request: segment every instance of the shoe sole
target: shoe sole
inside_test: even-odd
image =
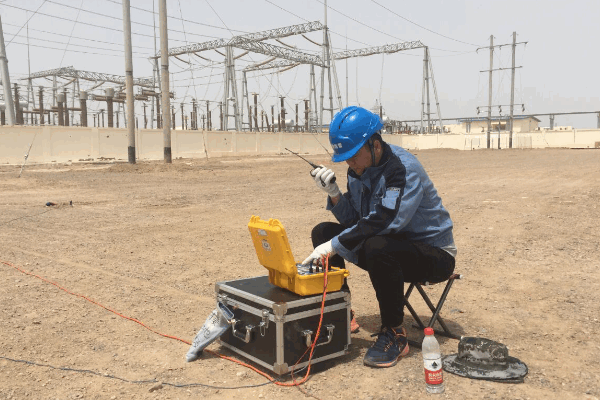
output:
[[[409,348],[408,343],[403,350],[398,356],[396,359],[390,362],[384,363],[379,363],[371,362],[364,360],[363,361],[364,364],[370,367],[377,368],[384,368],[391,367],[395,365],[399,362],[401,358],[405,357],[409,352]]]

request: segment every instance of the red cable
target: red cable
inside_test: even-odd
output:
[[[248,364],[238,360],[218,353],[208,349],[204,349],[205,352],[236,363],[252,370],[263,376],[275,384],[281,386],[290,387],[297,386],[303,393],[307,394],[299,386],[306,382],[310,374],[311,365],[314,349],[320,334],[324,311],[324,306],[326,298],[328,280],[327,275],[329,255],[325,259],[324,278],[324,289],[321,303],[320,318],[316,334],[312,344],[298,360],[291,369],[292,383],[279,382],[269,375]],[[149,327],[140,321],[134,318],[126,316],[99,303],[85,296],[68,290],[57,283],[38,275],[20,268],[9,262],[0,260],[0,263],[11,267],[24,274],[35,277],[43,281],[51,284],[63,291],[67,293],[84,299],[98,306],[123,318],[134,322],[142,326],[148,330],[154,333],[164,337],[180,341],[191,346],[191,342],[185,340],[174,336],[161,333]],[[296,381],[292,372],[296,366],[304,357],[310,348],[307,372],[304,377],[300,381]]]
[[[57,283],[35,274],[24,270],[8,262],[0,260],[0,264],[1,263],[14,268],[19,271],[27,275],[35,277],[53,285],[69,294],[82,298],[98,306],[123,318],[134,322],[139,324],[150,331],[161,336],[172,339],[180,341],[189,345],[191,345],[191,342],[185,340],[177,337],[161,333],[147,326],[140,321],[134,318],[126,316],[101,304],[96,301],[89,298],[83,295],[76,293],[70,291],[61,286]]]
[[[322,298],[320,314],[320,318],[316,334],[310,349],[311,349],[308,362],[308,366],[307,371],[305,376],[302,380],[297,383],[293,375],[293,371],[297,364],[303,359],[306,352],[302,355],[294,365],[291,370],[291,374],[293,382],[293,385],[287,384],[281,386],[298,386],[303,383],[307,380],[310,373],[311,363],[313,355],[314,349],[320,334],[324,312],[324,306],[326,298],[328,280],[327,275],[329,255],[324,258],[325,269],[324,267],[324,288]]]

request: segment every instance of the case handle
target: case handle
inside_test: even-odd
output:
[[[333,324],[329,324],[325,326],[328,332],[327,339],[327,340],[317,344],[315,345],[317,346],[314,347],[328,344],[332,341],[334,332],[333,331],[335,327]],[[303,331],[302,330],[302,334],[305,338],[305,342],[307,347],[311,347],[312,345],[312,336],[314,332],[308,329]]]
[[[255,326],[253,325],[246,325],[246,330],[245,334],[235,329],[237,324],[242,322],[242,321],[234,319],[232,319],[230,323],[231,323],[232,331],[233,336],[234,336],[239,339],[246,343],[250,343],[252,336],[252,332],[255,328]]]

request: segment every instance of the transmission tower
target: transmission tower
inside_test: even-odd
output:
[[[331,54],[330,60],[337,61],[357,57],[364,57],[384,53],[389,54],[426,47],[421,41],[408,41],[399,43],[352,50],[348,50]],[[310,69],[308,103],[308,123],[307,130],[314,130],[319,124],[319,114],[317,111],[317,94],[314,64],[310,64]],[[283,60],[269,60],[249,66],[244,69],[245,72],[272,69],[277,69],[281,72],[299,65],[297,61]],[[336,90],[338,105],[341,109],[341,96],[335,66],[335,62],[331,62]],[[318,45],[320,43],[312,42]],[[433,78],[432,83],[435,85]]]
[[[509,147],[510,149],[512,146],[513,122],[514,102],[514,81],[515,69],[523,67],[521,66],[515,67],[515,52],[517,44],[527,44],[527,42],[516,42],[516,32],[513,32],[513,42],[509,44],[493,45],[493,35],[490,36],[490,45],[487,47],[478,48],[477,51],[481,49],[489,49],[490,53],[490,69],[481,71],[479,72],[489,72],[488,106],[480,106],[488,108],[487,113],[488,127],[486,135],[487,148],[490,148],[490,137],[492,129],[492,107],[498,107],[500,115],[502,105],[492,105],[492,97],[493,93],[492,88],[492,73],[495,71],[510,69],[512,70],[511,83],[511,95],[510,114],[510,124]],[[512,46],[512,68],[493,68],[493,51],[496,47],[500,48],[504,46]],[[500,128],[498,128],[498,149],[500,149]],[[479,115],[479,107],[477,107],[477,112]],[[524,108],[524,104],[520,104]]]
[[[203,51],[226,48],[225,61],[225,83],[222,107],[224,107],[223,114],[223,130],[228,130],[229,124],[228,120],[233,116],[236,131],[242,128],[241,116],[243,105],[239,98],[235,76],[235,59],[241,56],[234,57],[233,49],[238,48],[250,52],[257,53],[298,63],[318,65],[323,67],[323,61],[320,57],[295,50],[262,42],[269,39],[274,39],[311,32],[323,29],[323,25],[319,21],[306,23],[237,36],[228,40],[222,39],[187,45],[167,50],[169,56],[176,56],[184,54],[196,54]],[[160,52],[155,56],[160,58]]]
[[[168,55],[175,57],[184,54],[194,54],[198,56],[198,52],[226,48],[225,57],[224,88],[223,103],[223,130],[229,130],[229,119],[234,118],[235,129],[242,129],[246,125],[250,128],[251,122],[244,122],[244,110],[248,109],[248,118],[251,118],[251,108],[249,102],[246,73],[252,71],[277,68],[282,72],[302,64],[310,65],[309,88],[309,129],[324,125],[323,116],[324,111],[329,111],[332,120],[335,110],[342,108],[341,94],[334,61],[355,57],[361,57],[384,53],[392,53],[426,47],[419,41],[410,41],[401,43],[333,53],[330,36],[327,26],[327,2],[324,1],[324,25],[317,21],[236,36],[228,40],[220,39],[168,49]],[[266,43],[265,40],[287,37],[294,35],[301,35],[309,41],[322,47],[321,57],[296,50]],[[235,73],[235,60],[248,52],[252,52],[270,56],[267,60],[246,67],[242,73],[242,97],[240,102],[237,87]],[[304,33],[323,30],[323,42],[319,43],[307,38]],[[315,66],[321,67],[320,103],[317,103]],[[325,107],[325,82],[326,78],[328,82],[329,106]],[[434,82],[432,68],[427,52],[428,71],[431,71],[431,79],[427,76],[426,80]],[[234,57],[233,48],[245,50],[243,54]],[[431,114],[428,110],[426,114],[429,121]],[[154,58],[160,57],[159,51]],[[256,120],[258,112],[254,110]],[[437,92],[434,85],[434,90],[437,98]],[[334,106],[334,95],[337,100]],[[437,102],[439,115],[439,102]]]
[[[427,128],[425,132],[429,133],[433,132],[431,119],[430,94],[430,87],[433,87],[436,102],[437,114],[440,128],[440,132],[443,132],[443,126],[437,91],[434,78],[432,65],[428,47],[424,47],[423,83],[421,117],[421,132],[423,133],[424,118],[427,117]]]

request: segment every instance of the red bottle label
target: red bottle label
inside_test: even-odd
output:
[[[441,358],[434,359],[428,359],[424,360],[424,364],[425,380],[427,384],[439,384],[443,383],[443,374]]]
[[[443,372],[441,369],[436,371],[430,371],[426,369],[425,370],[425,380],[427,384],[433,384],[431,385],[439,384],[443,383]]]

